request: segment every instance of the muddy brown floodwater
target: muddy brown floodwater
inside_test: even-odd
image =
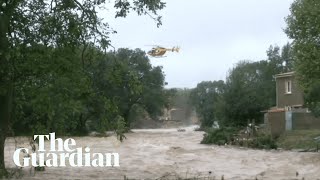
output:
[[[236,180],[241,179],[268,179],[272,180],[283,179],[298,179],[313,180],[320,179],[320,153],[303,153],[284,151],[271,151],[244,149],[233,147],[221,147],[213,145],[207,145],[199,144],[203,136],[203,132],[193,131],[195,127],[188,127],[185,132],[178,132],[177,129],[158,129],[136,130],[126,135],[127,139],[121,144],[116,140],[115,136],[105,137],[74,137],[78,147],[90,147],[91,152],[107,153],[116,152],[120,154],[120,167],[101,167],[97,168],[93,167],[51,167],[42,172],[30,173],[28,168],[23,169],[23,179],[124,179],[125,176],[131,179],[156,179],[162,177],[169,177],[173,178],[172,174],[178,175],[183,178],[200,177],[209,177],[219,179],[224,175],[224,179],[232,179]],[[5,151],[5,161],[7,168],[15,168],[12,158],[15,147],[14,138],[8,138],[6,142]],[[16,138],[19,147],[24,143],[27,144],[27,138]]]

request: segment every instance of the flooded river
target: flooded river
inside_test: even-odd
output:
[[[199,144],[203,136],[203,132],[193,131],[194,127],[189,127],[183,132],[178,132],[177,129],[158,129],[136,130],[126,135],[127,139],[123,143],[119,143],[114,136],[106,137],[75,137],[77,147],[90,147],[91,152],[107,153],[116,152],[120,154],[120,167],[54,167],[46,168],[43,172],[30,173],[28,168],[23,169],[23,179],[124,179],[125,176],[130,179],[162,179],[189,178],[198,177],[201,179],[209,178],[214,179],[232,179],[236,180],[241,179],[268,179],[272,180],[283,179],[298,179],[313,180],[320,179],[320,153],[303,153],[283,151],[269,151],[244,149],[233,147],[221,147],[213,145],[205,145]],[[13,138],[7,138],[5,150],[6,164],[7,168],[15,168],[12,158],[15,148],[15,144]],[[18,142],[18,146],[27,141],[25,138],[16,138]]]

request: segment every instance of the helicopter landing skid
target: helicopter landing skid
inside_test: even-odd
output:
[[[160,57],[151,57],[154,58],[163,58],[168,56],[162,56]]]

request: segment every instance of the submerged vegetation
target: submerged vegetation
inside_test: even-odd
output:
[[[223,127],[225,128],[215,129],[211,128],[207,129],[203,139],[201,142],[203,144],[212,144],[223,145],[228,144],[233,141],[234,141],[235,134],[237,133],[237,129],[228,127]]]
[[[223,127],[225,128],[216,129],[210,128],[206,130],[203,140],[201,142],[202,144],[206,144],[227,145],[234,145],[256,149],[277,149],[277,145],[275,139],[271,137],[271,135],[264,133],[255,133],[257,134],[251,136],[247,135],[243,135],[239,134],[239,129],[231,127]]]
[[[277,149],[278,147],[276,143],[276,141],[271,135],[267,134],[259,134],[250,141],[248,143],[248,147],[256,149]]]

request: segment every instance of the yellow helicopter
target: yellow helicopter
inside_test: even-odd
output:
[[[148,50],[147,54],[153,57],[165,57],[164,54],[168,51],[175,52],[179,52],[180,50],[180,48],[178,47],[169,48],[165,48],[160,46],[157,46],[153,47],[149,52]]]

